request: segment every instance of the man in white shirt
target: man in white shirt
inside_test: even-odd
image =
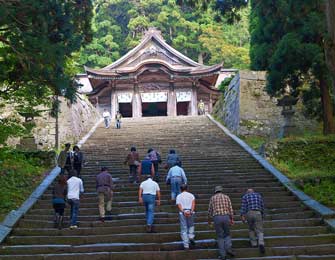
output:
[[[104,109],[103,116],[106,129],[107,128],[111,127],[110,126],[111,116],[108,110],[106,109]]]
[[[147,233],[152,233],[154,232],[153,225],[154,220],[155,202],[156,201],[158,207],[160,204],[160,189],[158,183],[152,180],[152,176],[151,175],[147,175],[147,180],[142,182],[140,185],[138,195],[139,202],[140,204],[144,204],[145,207],[146,219],[147,226],[146,227]]]
[[[188,189],[186,184],[181,185],[181,194],[178,195],[176,199],[176,205],[178,206],[179,212],[179,216],[181,232],[181,237],[183,241],[184,249],[187,250],[189,249],[189,244],[194,245],[195,245],[194,236],[195,238],[194,229],[194,217],[195,203],[195,199],[194,195],[188,192],[187,189]]]
[[[72,171],[71,175],[72,177],[71,178],[67,180],[67,184],[68,190],[67,195],[68,203],[69,203],[71,207],[70,224],[70,229],[78,228],[77,223],[77,218],[79,209],[80,195],[80,194],[84,192],[84,190],[83,183],[81,179],[77,177],[77,173],[76,171]]]

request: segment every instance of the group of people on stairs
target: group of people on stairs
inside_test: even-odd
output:
[[[138,196],[138,202],[145,207],[146,223],[146,232],[151,233],[155,233],[154,220],[155,206],[161,206],[161,193],[159,185],[160,177],[158,169],[160,163],[162,163],[160,154],[153,148],[148,149],[147,154],[141,162],[139,159],[139,155],[135,147],[131,147],[130,152],[127,156],[124,163],[129,165],[129,183],[139,183]],[[195,246],[195,220],[196,198],[193,194],[188,191],[187,178],[179,156],[174,149],[170,149],[164,168],[167,169],[166,184],[171,186],[171,203],[177,206],[180,225],[180,235],[183,242],[183,246],[185,250],[189,250],[191,246]],[[70,218],[70,229],[78,228],[77,221],[80,197],[84,191],[83,182],[78,174],[80,171],[75,170],[72,155],[68,155],[70,148],[70,144],[66,144],[58,159],[58,165],[63,169],[53,190],[53,205],[55,212],[55,227],[61,229],[62,225],[66,200],[70,205],[71,209]],[[232,246],[232,242],[230,232],[230,226],[234,224],[234,214],[230,198],[225,194],[222,186],[216,186],[214,190],[214,195],[209,199],[208,214],[208,225],[212,227],[213,221],[216,233],[220,259],[228,259],[235,256]],[[252,189],[248,189],[242,197],[240,215],[243,223],[247,222],[249,230],[250,243],[252,247],[258,247],[261,254],[265,253],[263,224],[264,214],[264,204],[263,197]],[[106,167],[102,167],[100,172],[96,177],[96,189],[98,196],[98,205],[100,217],[100,221],[111,220],[113,191],[113,178]],[[84,158],[79,148],[75,146],[72,153],[81,153],[80,157],[83,164]],[[65,176],[65,171],[68,171],[68,180]]]

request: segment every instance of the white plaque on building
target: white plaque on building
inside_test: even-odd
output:
[[[132,101],[132,93],[128,92],[129,93],[118,93],[117,95],[118,103],[131,103]]]
[[[141,93],[141,96],[142,102],[146,103],[159,102],[167,102],[167,92],[152,92],[148,93]]]
[[[192,96],[192,92],[190,91],[178,91],[177,93],[176,91],[177,102],[184,102],[191,101]]]

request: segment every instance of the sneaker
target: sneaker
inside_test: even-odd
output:
[[[190,239],[190,243],[192,246],[196,246],[194,245],[196,244],[194,239]]]
[[[261,254],[264,254],[265,253],[265,249],[264,245],[259,245],[259,250]]]
[[[72,225],[71,224],[70,229],[77,229],[79,227],[76,225]]]

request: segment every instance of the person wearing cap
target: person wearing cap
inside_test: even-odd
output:
[[[102,167],[100,172],[96,177],[96,189],[98,194],[99,204],[98,203],[100,217],[100,221],[103,222],[105,221],[105,198],[106,200],[106,207],[107,213],[110,218],[111,214],[112,203],[113,189],[112,191],[113,185],[113,181],[112,176],[108,171],[107,167]]]
[[[160,188],[157,182],[156,182],[152,180],[153,176],[149,174],[145,176],[147,179],[141,183],[139,188],[138,195],[138,200],[140,204],[145,206],[146,222],[146,229],[147,233],[153,233],[154,231],[153,225],[154,221],[155,201],[159,207],[160,203]]]
[[[249,228],[249,234],[250,242],[252,247],[258,247],[261,254],[265,254],[264,239],[263,225],[264,213],[264,204],[263,197],[252,189],[248,189],[246,193],[242,198],[241,209],[241,218],[244,224],[247,221]]]
[[[236,256],[232,250],[232,243],[230,233],[230,226],[234,224],[233,214],[233,210],[230,198],[227,195],[223,194],[223,186],[216,186],[214,192],[215,193],[211,198],[209,203],[208,212],[208,224],[211,225],[211,218],[213,218],[214,224],[215,229],[217,237],[217,241],[219,249],[219,259],[229,259],[228,256]]]
[[[188,188],[186,184],[181,185],[181,194],[179,194],[176,198],[176,204],[179,210],[179,216],[181,232],[181,237],[183,241],[183,245],[185,250],[189,250],[189,245],[195,245],[195,243],[194,236],[195,238],[194,229],[195,231],[194,224],[195,202],[195,198],[193,194],[189,192],[188,193]]]

